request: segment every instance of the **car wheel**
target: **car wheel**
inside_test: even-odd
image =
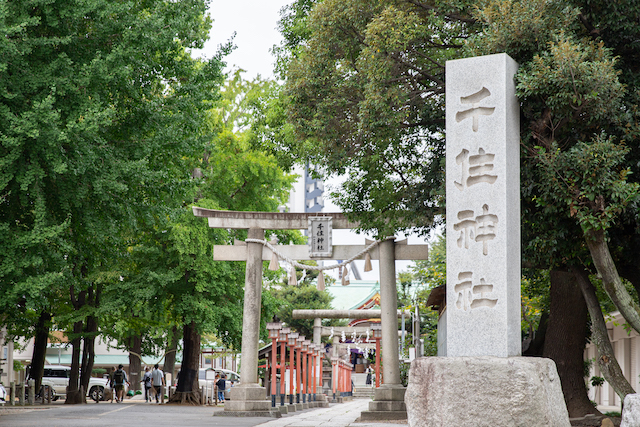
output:
[[[95,386],[90,389],[90,397],[97,403],[102,400],[103,400],[104,396],[104,389],[101,387]]]

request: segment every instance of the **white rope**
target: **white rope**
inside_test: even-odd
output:
[[[246,239],[245,242],[250,243],[260,243],[267,247],[277,255],[279,259],[297,268],[307,270],[320,271],[329,270],[342,267],[360,257],[383,241],[396,239],[392,236],[380,241],[375,241],[351,258],[342,263],[338,263],[326,266],[312,266],[299,263],[286,256],[280,252],[272,245],[268,241],[259,239]]]

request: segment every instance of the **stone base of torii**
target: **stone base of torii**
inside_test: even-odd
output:
[[[271,252],[261,244],[254,241],[264,239],[264,230],[308,229],[310,218],[331,217],[334,229],[357,229],[357,224],[350,222],[342,213],[280,213],[221,211],[193,207],[194,216],[207,218],[210,228],[247,229],[249,242],[242,246],[214,245],[213,261],[246,261],[246,274],[243,313],[243,336],[241,352],[242,383],[232,389],[230,402],[225,405],[224,411],[217,411],[215,415],[242,416],[264,416],[281,417],[280,411],[270,406],[265,388],[258,385],[258,357],[262,280],[262,261],[271,259]],[[378,259],[380,267],[381,318],[382,330],[382,352],[388,360],[399,360],[397,333],[397,297],[395,263],[396,259],[415,260],[425,260],[428,256],[428,245],[398,245],[392,240],[386,239],[370,252],[371,259]],[[388,364],[385,368],[385,385],[376,391],[376,401],[370,405],[370,412],[375,412],[375,419],[393,419],[399,408],[406,415],[404,404],[405,387],[401,384],[399,368]],[[289,258],[299,260],[311,259],[319,261],[334,259],[348,259],[362,251],[364,247],[355,245],[334,246],[333,256],[329,258],[310,257],[306,246],[282,245],[277,248],[288,252]]]

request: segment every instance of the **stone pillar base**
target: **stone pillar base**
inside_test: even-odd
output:
[[[549,359],[522,357],[499,358],[495,357],[429,357],[416,359],[412,363],[409,378],[409,384],[405,398],[409,424],[414,427],[467,426],[504,426],[525,427],[536,426],[571,427],[555,363]]]
[[[407,411],[404,400],[406,389],[400,385],[383,385],[375,389],[373,401],[369,402],[369,410],[361,412],[361,421],[386,420],[400,420],[407,419]]]
[[[629,427],[636,426],[640,425],[640,394],[629,394],[625,396],[624,401],[624,408],[622,414],[622,419],[620,427]]]
[[[323,393],[319,393],[317,394],[316,395],[316,400],[311,402],[315,405],[316,408],[321,408],[328,407],[329,405],[329,400],[326,395],[322,394]]]
[[[255,384],[250,384],[244,386],[240,385],[231,389],[231,400],[225,402],[225,406],[223,411],[218,411],[214,412],[214,416],[249,417],[266,417],[281,418],[281,413],[278,407],[272,408],[270,400],[266,400],[266,389]]]

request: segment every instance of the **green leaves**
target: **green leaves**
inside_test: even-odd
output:
[[[197,0],[174,2],[157,0],[117,2],[102,0],[78,1],[0,1],[0,25],[5,36],[0,41],[0,232],[4,237],[0,242],[0,302],[10,321],[18,323],[31,309],[51,312],[60,327],[100,313],[99,301],[113,310],[113,300],[80,301],[87,292],[112,296],[108,288],[122,289],[128,282],[118,280],[130,260],[128,247],[135,246],[138,231],[164,225],[162,219],[177,206],[182,208],[193,190],[187,158],[202,149],[203,112],[217,96],[215,90],[222,79],[220,58],[205,61],[191,59],[184,47],[201,45],[207,34],[208,22],[204,17],[206,2]],[[70,298],[77,304],[75,313],[68,313]]]
[[[321,166],[323,175],[347,175],[346,183],[332,193],[339,206],[367,229],[382,235],[409,229],[424,231],[433,226],[435,217],[441,212],[443,196],[444,106],[444,65],[445,61],[459,56],[467,34],[475,25],[466,10],[470,2],[437,2],[383,1],[367,2],[359,0],[331,1],[320,2],[306,15],[285,15],[286,30],[292,31],[291,21],[302,18],[308,27],[295,38],[288,32],[288,40],[297,40],[287,64],[287,78],[282,99],[287,108],[287,122],[295,138],[285,140],[280,149],[296,157],[299,162]]]
[[[560,151],[557,147],[549,152],[539,150],[538,155],[543,179],[539,184],[542,194],[556,203],[564,204],[568,215],[576,218],[585,232],[592,230],[606,230],[613,226],[617,218],[629,204],[639,196],[639,184],[628,182],[629,169],[624,166],[625,158],[629,151],[627,147],[614,143],[613,139],[604,135],[599,135],[587,143],[581,141],[566,151]]]
[[[616,61],[602,43],[573,40],[562,33],[551,42],[545,50],[534,56],[533,60],[523,65],[518,73],[517,95],[523,100],[541,99],[556,119],[565,122],[583,121],[585,125],[596,124],[604,120],[615,120],[620,116],[625,90],[624,86],[618,79],[620,71],[616,69]]]
[[[560,32],[565,31],[569,33],[579,28],[579,22],[577,18],[580,10],[569,2],[565,0],[530,0],[526,1],[512,0],[488,0],[479,3],[472,14],[483,24],[482,31],[471,36],[469,46],[474,53],[479,54],[499,53],[504,52],[515,58],[522,64],[529,61],[539,52],[545,50],[546,46],[556,38]]]

